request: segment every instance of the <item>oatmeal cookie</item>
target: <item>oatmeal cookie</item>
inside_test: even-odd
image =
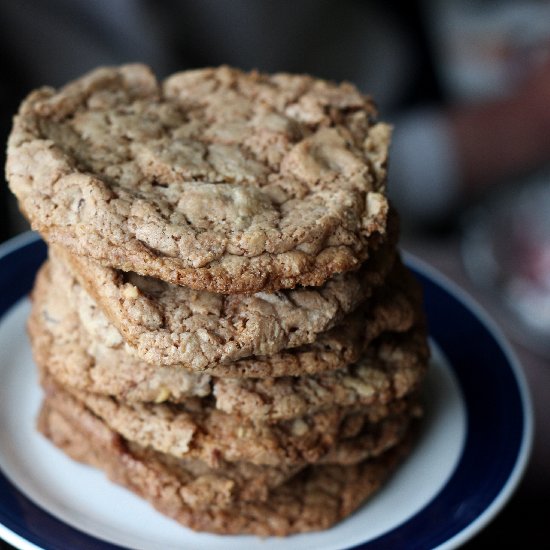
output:
[[[381,403],[386,404],[416,391],[423,381],[428,369],[428,352],[423,333],[408,333],[409,338],[397,337],[381,337],[357,363],[342,369],[310,375],[260,379],[248,378],[218,378],[212,387],[217,409],[228,413],[271,422],[295,418],[333,407],[354,407]]]
[[[397,289],[386,288],[369,310],[373,318],[358,311],[343,327],[333,329],[315,344],[290,351],[278,359],[284,364],[284,357],[314,356],[316,347],[322,349],[335,340],[348,341],[347,348],[355,351],[358,361],[331,372],[274,378],[252,378],[216,377],[185,369],[145,363],[128,354],[119,334],[94,306],[78,315],[66,292],[66,286],[51,282],[49,262],[39,272],[33,294],[33,304],[29,321],[29,333],[36,363],[44,365],[61,384],[93,393],[115,396],[126,401],[179,402],[193,396],[203,397],[214,393],[216,407],[229,413],[272,421],[291,418],[334,406],[351,406],[391,401],[415,390],[425,374],[428,356],[425,334],[413,307]],[[336,345],[331,353],[341,359],[348,355]],[[325,348],[321,353],[328,356],[331,352]]]
[[[233,362],[241,358],[256,355],[272,355],[282,350],[312,343],[319,334],[332,328],[367,299],[386,279],[396,259],[395,243],[393,242],[376,253],[359,271],[336,275],[320,287],[311,287],[283,290],[273,293],[260,292],[250,295],[226,295],[194,290],[155,279],[104,267],[92,260],[76,256],[57,246],[50,246],[52,276],[58,284],[72,294],[71,299],[81,307],[86,298],[82,293],[87,292],[132,348],[137,356],[150,363],[166,365],[182,364],[199,371],[212,364]]]
[[[204,490],[213,492],[207,499],[212,503],[206,508],[188,496],[198,494],[186,476],[182,476],[180,467],[165,463],[156,453],[144,453],[142,449],[130,444],[99,419],[84,408],[76,415],[70,411],[59,409],[47,399],[40,412],[39,430],[56,445],[74,459],[103,470],[110,479],[134,492],[151,503],[157,510],[192,529],[223,534],[244,534],[284,536],[294,533],[326,529],[351,514],[381,486],[394,469],[410,453],[411,443],[409,437],[380,456],[352,465],[318,465],[305,468],[287,482],[269,491],[268,498],[256,501],[236,500],[228,506],[221,480],[217,483],[208,483]]]
[[[390,128],[377,120],[373,102],[348,83],[336,84],[304,75],[247,73],[224,66],[178,73],[159,83],[146,66],[136,64],[97,69],[60,89],[42,88],[31,93],[21,105],[8,142],[6,176],[24,214],[49,243],[60,243],[77,254],[93,258],[105,265],[201,290],[223,293],[270,291],[302,285],[319,286],[336,273],[356,269],[385,238],[387,230],[386,168]]]
[[[418,329],[401,334],[384,334],[373,341],[357,363],[333,371],[275,378],[239,378],[217,377],[173,367],[156,366],[137,360],[120,348],[112,348],[99,341],[93,341],[81,326],[79,316],[68,308],[62,311],[63,301],[56,299],[55,292],[35,292],[28,326],[35,363],[46,365],[53,376],[63,385],[97,394],[116,397],[125,401],[164,402],[181,402],[191,397],[202,397],[213,395],[216,408],[228,413],[271,422],[299,417],[309,413],[336,406],[347,406],[351,407],[379,402],[384,403],[400,398],[416,390],[424,377],[427,367],[428,351],[423,330]],[[348,333],[347,327],[341,331]]]
[[[387,404],[377,404],[355,410],[336,407],[306,416],[275,424],[259,423],[217,410],[206,399],[190,399],[178,405],[166,404],[128,403],[111,398],[60,386],[48,373],[47,366],[39,365],[42,386],[48,398],[60,403],[76,400],[126,439],[145,447],[180,458],[198,459],[216,468],[221,460],[229,462],[249,462],[253,464],[270,466],[293,465],[319,462],[338,446],[338,442],[361,436],[369,441],[365,447],[371,454],[378,454],[379,450],[388,446],[388,436],[393,443],[397,442],[406,428],[416,401],[404,399]]]

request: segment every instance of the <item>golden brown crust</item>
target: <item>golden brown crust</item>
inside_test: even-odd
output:
[[[34,91],[22,104],[9,140],[6,175],[23,211],[48,242],[62,244],[77,254],[92,257],[106,265],[202,290],[224,293],[270,291],[299,285],[318,286],[334,274],[357,268],[385,236],[388,205],[385,195],[386,167],[389,127],[373,121],[376,115],[372,102],[347,83],[339,85],[301,75],[245,73],[225,67],[179,73],[161,83],[141,64],[99,69],[57,91],[46,89]]]
[[[77,314],[67,292],[67,286],[52,281],[49,262],[40,270],[33,293],[33,305],[29,322],[29,331],[35,360],[40,365],[45,365],[60,383],[87,392],[114,396],[125,401],[180,402],[194,396],[204,397],[212,394],[217,408],[231,414],[274,421],[299,417],[312,412],[336,406],[349,407],[389,402],[403,397],[417,388],[426,373],[428,355],[425,334],[414,296],[415,286],[411,287],[398,276],[405,293],[396,284],[384,288],[368,308],[353,315],[343,327],[337,327],[313,345],[287,352],[282,357],[314,356],[317,348],[321,349],[335,338],[357,340],[357,353],[364,352],[357,362],[332,371],[275,378],[242,378],[214,377],[187,369],[152,365],[134,358],[126,352],[119,334],[92,304],[94,311]],[[264,360],[274,360],[273,356]]]
[[[247,462],[258,465],[277,466],[289,466],[313,463],[326,459],[338,448],[339,443],[361,435],[365,441],[363,447],[364,456],[373,456],[399,440],[407,427],[416,404],[414,400],[396,400],[388,404],[376,404],[355,409],[337,407],[292,420],[269,424],[227,414],[215,409],[208,401],[195,399],[178,405],[162,404],[126,403],[122,401],[61,386],[51,377],[45,365],[39,365],[42,386],[49,400],[59,408],[73,407],[76,401],[100,418],[113,430],[131,442],[180,458],[200,460],[216,468],[220,460],[230,462]]]
[[[338,324],[383,284],[395,261],[395,240],[384,244],[359,271],[336,275],[320,287],[303,287],[271,293],[260,292],[250,295],[226,295],[194,290],[155,279],[104,267],[92,260],[77,256],[58,246],[50,246],[52,278],[68,292],[72,292],[71,301],[80,305],[87,300],[81,287],[89,294],[118,330],[137,356],[150,363],[162,365],[183,365],[196,370],[202,370],[213,364],[233,362],[241,358],[257,355],[272,355],[283,350],[314,342],[319,334]]]

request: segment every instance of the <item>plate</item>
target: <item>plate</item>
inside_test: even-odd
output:
[[[473,301],[435,271],[408,255],[405,260],[423,284],[433,358],[425,389],[426,415],[417,445],[411,455],[379,493],[352,516],[328,531],[281,538],[261,539],[249,536],[219,536],[191,532],[154,511],[148,504],[126,490],[108,482],[100,471],[72,462],[34,430],[41,396],[24,327],[29,310],[28,296],[36,271],[47,253],[44,243],[30,232],[0,246],[0,537],[20,549],[60,549],[73,548],[103,550],[118,548],[156,549],[201,548],[230,550],[240,548],[269,550],[294,548],[322,550],[349,548],[455,548],[480,531],[499,511],[515,490],[527,463],[534,434],[530,396],[521,370],[502,334]]]

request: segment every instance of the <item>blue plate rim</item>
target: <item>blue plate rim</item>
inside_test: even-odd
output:
[[[519,361],[509,342],[496,322],[477,301],[453,281],[425,262],[405,251],[403,255],[405,261],[420,277],[424,277],[477,319],[479,323],[495,341],[509,368],[518,393],[522,416],[521,436],[513,465],[500,489],[490,504],[465,527],[435,547],[441,549],[455,548],[471,538],[485,527],[501,510],[517,487],[527,466],[532,449],[534,434],[534,419],[532,403],[529,388]],[[19,531],[4,526],[5,512],[0,509],[0,536],[9,543],[23,549],[60,548],[64,546],[37,546],[33,540],[33,534],[18,525]],[[4,262],[10,254],[19,253],[26,247],[39,244],[40,236],[34,232],[28,231],[0,244],[0,261]],[[81,538],[82,543],[87,545],[81,547],[105,550],[123,547],[98,539],[65,524],[29,501],[31,505],[57,523],[73,537]],[[375,548],[387,537],[385,533],[376,539],[359,544],[353,548]],[[29,499],[10,483],[0,470],[0,481],[11,486],[11,490],[18,494],[18,498]],[[0,310],[0,319],[9,310],[9,306]],[[399,531],[402,526],[397,526],[393,531]],[[17,301],[24,293],[20,293],[16,298]],[[422,509],[415,514],[422,514]]]
[[[524,417],[522,439],[517,454],[517,458],[506,482],[490,505],[468,527],[437,547],[438,550],[446,550],[460,546],[484,529],[504,507],[520,483],[527,468],[533,448],[535,427],[535,420],[531,392],[520,361],[510,342],[502,329],[484,307],[471,295],[454,281],[425,261],[406,251],[401,251],[405,263],[415,271],[425,275],[442,289],[449,293],[452,297],[476,317],[496,342],[506,359],[509,367],[513,374],[522,405],[522,412]]]

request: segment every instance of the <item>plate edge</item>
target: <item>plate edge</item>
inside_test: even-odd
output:
[[[452,279],[414,254],[405,250],[401,250],[406,265],[419,272],[426,275],[429,279],[450,293],[453,297],[474,314],[494,338],[508,362],[516,380],[523,408],[524,418],[523,426],[524,431],[516,462],[507,481],[502,487],[498,495],[480,516],[460,532],[436,548],[439,550],[447,550],[455,548],[463,544],[484,529],[498,514],[509,500],[519,485],[527,468],[533,447],[535,426],[534,411],[531,393],[522,365],[511,343],[501,327],[491,315],[475,298]]]

